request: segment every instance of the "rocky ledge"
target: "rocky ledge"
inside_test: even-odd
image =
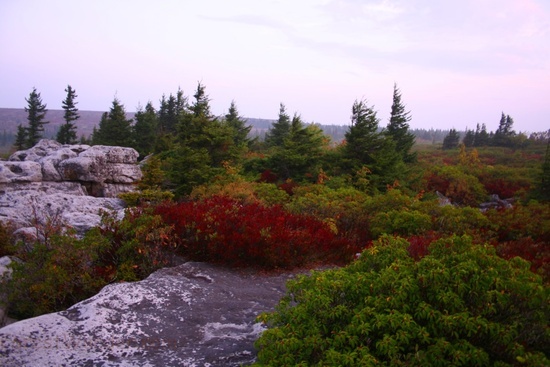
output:
[[[134,149],[114,146],[65,145],[52,140],[41,140],[38,144],[27,150],[19,151],[11,155],[8,161],[0,161],[0,221],[9,222],[16,228],[31,233],[32,223],[46,222],[54,219],[81,232],[99,224],[101,210],[111,210],[120,211],[123,207],[123,202],[116,198],[119,193],[133,190],[137,181],[143,176],[137,162],[138,154]]]
[[[262,312],[272,310],[284,292],[286,282],[293,274],[274,275],[270,276],[229,270],[203,263],[188,262],[176,267],[159,270],[143,281],[113,284],[106,287],[97,295],[79,303],[64,311],[17,322],[0,329],[0,366],[184,366],[237,366],[249,364],[255,360],[256,354],[253,344],[263,329],[261,324],[256,323],[256,317]]]

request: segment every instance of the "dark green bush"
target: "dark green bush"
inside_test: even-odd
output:
[[[313,272],[288,283],[288,291],[274,312],[260,317],[269,327],[255,344],[259,349],[257,366],[508,366],[516,365],[537,366],[550,365],[550,332],[548,325],[550,317],[549,288],[542,285],[540,277],[529,271],[529,263],[518,258],[508,261],[496,256],[494,247],[473,245],[468,237],[452,237],[432,242],[429,254],[415,262],[407,250],[410,244],[402,239],[382,237],[354,263],[342,269]]]

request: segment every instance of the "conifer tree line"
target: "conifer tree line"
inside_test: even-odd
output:
[[[299,113],[289,114],[284,103],[280,103],[278,118],[271,126],[264,139],[252,138],[250,133],[252,128],[239,113],[236,102],[232,101],[225,115],[215,116],[211,111],[209,97],[203,84],[199,82],[193,96],[186,96],[180,88],[175,94],[162,95],[158,111],[150,101],[143,107],[139,107],[133,119],[129,119],[123,104],[115,97],[108,112],[104,113],[89,140],[80,140],[89,144],[134,147],[142,158],[154,153],[165,174],[161,185],[179,195],[186,195],[196,186],[218,177],[233,166],[250,175],[264,173],[263,180],[272,180],[300,182],[317,180],[324,175],[339,176],[358,187],[373,191],[382,190],[400,180],[407,171],[407,166],[416,161],[416,155],[412,149],[416,139],[410,128],[411,114],[405,107],[400,89],[394,83],[392,104],[386,127],[382,127],[377,111],[364,99],[354,101],[351,110],[351,120],[341,144],[334,146],[318,124],[304,122]],[[27,101],[28,127],[18,126],[15,148],[22,149],[32,147],[43,135],[47,109],[35,87],[34,87]],[[488,133],[484,124],[478,125],[475,131],[467,131],[463,141],[465,147],[486,145],[511,146],[520,142],[522,134],[516,134],[513,128],[514,119],[503,113],[498,130],[494,133]],[[76,127],[79,117],[76,91],[68,84],[65,98],[62,102],[65,122],[58,131],[56,139],[63,144],[77,144]],[[452,128],[443,143],[443,150],[458,146],[461,136]]]
[[[491,146],[517,148],[522,146],[528,139],[526,135],[522,133],[518,133],[513,129],[514,121],[512,117],[502,112],[498,127],[495,132],[488,132],[485,124],[477,124],[475,130],[466,129],[462,142],[465,147],[482,147]],[[444,139],[442,149],[452,149],[458,147],[460,140],[460,135],[456,129],[452,128]],[[530,139],[538,140],[538,136],[546,133],[533,133]]]
[[[27,149],[35,145],[43,136],[44,126],[50,122],[46,120],[47,106],[42,100],[41,95],[35,87],[25,100],[27,103],[25,110],[27,113],[27,120],[28,124],[26,127],[19,123],[14,145],[17,150]],[[77,143],[77,128],[75,123],[80,117],[78,111],[76,99],[77,97],[76,92],[69,84],[65,90],[67,93],[66,97],[62,102],[62,108],[64,111],[64,118],[65,122],[60,128],[57,134],[56,140],[63,144],[73,144]]]

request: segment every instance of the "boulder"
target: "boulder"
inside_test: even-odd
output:
[[[260,313],[272,310],[285,291],[285,282],[295,274],[261,275],[250,272],[229,270],[204,263],[187,262],[176,267],[159,270],[143,281],[108,285],[93,297],[77,304],[65,311],[16,322],[0,329],[0,365],[5,366],[165,366],[238,366],[255,361],[256,352],[253,345],[264,327],[255,320]]]
[[[36,228],[32,230],[33,223],[44,223],[53,219],[64,225],[72,227],[81,233],[99,224],[101,210],[123,211],[123,202],[117,198],[118,194],[134,190],[142,176],[140,167],[137,163],[138,153],[132,148],[110,146],[62,145],[55,141],[43,139],[32,148],[14,153],[10,156],[9,161],[0,161],[0,221],[11,222],[23,238],[28,238],[28,233],[37,233]]]
[[[2,161],[0,165],[0,184],[9,184],[27,182],[41,182],[43,178],[41,165],[38,163],[33,161],[15,162],[6,162]]]
[[[124,204],[122,200],[115,198],[103,198],[88,196],[78,183],[51,183],[55,185],[20,185],[18,190],[6,191],[0,198],[0,220],[9,222],[16,228],[24,228],[31,227],[37,223],[43,224],[49,221],[54,221],[74,229],[81,234],[100,223],[102,211],[114,211],[120,214],[124,209]]]
[[[42,139],[34,146],[26,150],[18,151],[12,154],[9,158],[10,161],[33,161],[38,162],[42,158],[49,155],[57,150],[63,146],[55,140]]]
[[[58,171],[58,167],[61,162],[79,156],[76,152],[68,148],[61,148],[42,158],[38,161],[41,165],[42,169],[43,181],[63,181],[64,179]]]
[[[7,318],[7,295],[2,291],[4,287],[0,287],[0,324],[0,328],[8,324],[13,322],[14,320]],[[5,256],[0,258],[0,286],[2,285],[2,282],[9,279],[11,275],[12,270],[8,267],[12,260],[9,256]]]
[[[98,196],[108,195],[115,198],[120,192],[126,192],[133,189],[136,182],[141,179],[142,173],[137,161],[139,155],[135,149],[115,146],[62,145],[55,141],[44,139],[30,149],[16,152],[11,155],[8,162],[0,162],[0,183],[8,184],[22,182],[58,182],[67,181],[78,182],[87,189],[89,195]],[[117,186],[104,190],[104,184],[116,184]]]

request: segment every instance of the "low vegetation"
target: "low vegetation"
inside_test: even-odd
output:
[[[80,237],[58,230],[60,223],[49,221],[37,243],[13,243],[10,228],[0,227],[0,255],[14,256],[12,280],[6,281],[11,315],[20,318],[61,310],[91,295],[111,282],[140,280],[157,269],[185,260],[206,261],[229,267],[251,267],[261,271],[277,271],[331,264],[337,269],[312,273],[288,284],[289,291],[275,312],[261,317],[269,328],[256,343],[260,351],[258,365],[351,365],[524,365],[534,366],[549,365],[550,203],[550,144],[544,134],[528,139],[512,131],[513,119],[503,114],[497,134],[487,133],[484,126],[470,132],[467,140],[457,146],[455,135],[447,140],[444,149],[431,145],[415,145],[397,86],[389,125],[381,130],[376,112],[363,101],[353,103],[351,123],[343,143],[331,142],[316,125],[303,123],[299,115],[289,116],[281,103],[279,117],[263,141],[252,139],[233,102],[226,117],[212,117],[204,87],[199,84],[191,104],[181,92],[162,99],[159,112],[149,104],[132,125],[124,116],[123,106],[117,100],[92,138],[94,144],[120,144],[109,140],[122,136],[147,159],[139,191],[122,195],[128,206],[124,220],[118,221],[106,212],[101,225]],[[479,206],[492,198],[493,204]]]

